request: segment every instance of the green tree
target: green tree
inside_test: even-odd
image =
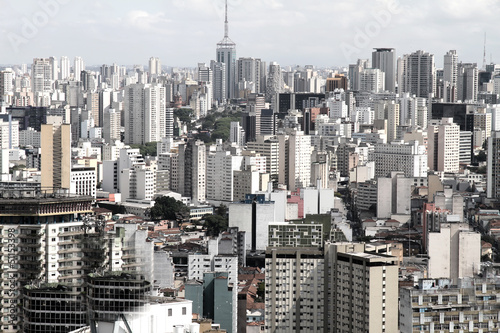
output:
[[[222,231],[226,230],[228,226],[228,222],[227,219],[221,216],[217,215],[205,215],[204,218],[204,224],[208,236],[213,236],[215,237],[219,235]]]
[[[176,220],[181,221],[187,219],[189,216],[189,210],[187,206],[183,203],[171,197],[163,196],[156,199],[154,205],[151,209],[150,213],[153,220],[159,220],[163,219],[168,220]]]
[[[157,142],[149,142],[144,145],[131,145],[131,148],[138,149],[140,150],[140,154],[144,156],[157,156]]]
[[[174,117],[178,118],[181,122],[186,123],[191,123],[193,111],[190,109],[177,109],[175,110],[174,111]]]

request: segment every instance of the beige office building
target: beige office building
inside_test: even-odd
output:
[[[41,182],[42,190],[48,193],[52,193],[60,189],[69,191],[71,178],[71,128],[69,124],[41,124],[41,151],[42,155],[41,168]]]

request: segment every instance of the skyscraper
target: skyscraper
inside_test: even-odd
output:
[[[217,62],[226,64],[225,65],[226,85],[225,98],[228,99],[235,97],[236,71],[236,44],[229,38],[228,33],[227,5],[227,0],[226,0],[225,9],[225,34],[223,39],[217,44],[216,57]]]
[[[454,103],[457,99],[457,72],[458,56],[456,50],[451,50],[445,54],[444,58],[443,79],[445,83],[445,87],[449,86],[450,94],[447,94],[445,102],[450,102]]]
[[[63,80],[67,79],[70,75],[70,61],[68,57],[66,56],[62,56],[60,59],[60,66],[59,79]]]
[[[41,182],[42,190],[51,193],[61,189],[70,189],[71,157],[71,126],[68,124],[43,124],[41,127],[41,150],[43,157],[41,165]]]
[[[470,102],[477,102],[478,86],[478,69],[476,63],[459,63],[457,73],[457,100]]]
[[[439,121],[433,121],[428,128],[428,165],[430,170],[449,172],[451,173],[459,171],[459,158],[460,136],[460,129],[458,125],[453,122],[453,118],[443,118]]]
[[[493,131],[491,136],[488,139],[488,147],[487,156],[488,160],[487,167],[487,198],[499,198],[500,196],[500,131]]]
[[[261,87],[261,84],[263,73],[261,73],[261,59],[251,58],[239,58],[237,64],[237,80],[238,84],[245,82],[253,83],[252,89],[251,93],[262,93],[265,87]]]
[[[85,70],[85,66],[84,62],[82,58],[78,56],[76,56],[74,60],[74,67],[73,69],[74,73],[74,77],[76,81],[80,81],[81,77],[80,78],[81,72],[81,71]]]
[[[428,53],[424,51],[419,50],[411,54],[403,56],[403,66],[402,85],[400,88],[400,92],[408,92],[412,95],[416,95],[418,97],[429,98],[429,96],[434,94],[435,86],[434,82],[435,80],[435,72],[434,55]]]
[[[385,73],[385,89],[391,92],[395,92],[396,80],[396,58],[395,49],[391,48],[376,48],[372,53],[372,67],[375,69],[379,69]]]
[[[151,75],[160,75],[161,73],[161,63],[159,58],[157,57],[151,57],[149,60],[149,71]]]
[[[125,124],[125,142],[129,144],[144,144],[148,142],[161,141],[161,138],[165,136],[166,130],[166,111],[165,88],[159,85],[139,84],[134,84],[126,87],[125,92],[124,108]]]
[[[31,67],[32,73],[31,77],[32,79],[32,90],[34,94],[38,93],[49,92],[51,91],[54,82],[52,66],[52,61],[48,58],[35,58],[33,60],[32,69]]]

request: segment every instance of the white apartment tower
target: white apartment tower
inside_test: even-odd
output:
[[[261,64],[261,59],[253,58],[239,58],[237,62],[237,82],[240,83],[244,82],[248,82],[252,83],[252,93],[262,93],[264,89],[261,85],[262,76],[265,76],[261,72],[262,67]]]
[[[139,84],[133,84],[125,88],[124,114],[125,116],[125,143],[130,144],[143,144],[150,142],[161,141],[161,138],[165,137],[166,131],[166,107],[165,88],[159,85]]]
[[[233,156],[230,151],[225,151],[221,145],[216,145],[216,152],[212,152],[207,155],[206,176],[206,182],[207,200],[214,200],[232,202],[233,200],[233,178],[234,172],[242,169],[244,156]]]
[[[73,68],[75,81],[80,81],[81,79],[81,73],[84,69],[85,71],[85,66],[84,62],[82,58],[78,56],[77,55],[74,59],[74,66]]]
[[[152,75],[160,75],[162,71],[161,68],[161,63],[159,58],[157,57],[151,57],[149,60],[149,73]]]
[[[367,91],[375,93],[380,93],[386,91],[385,84],[385,73],[379,69],[363,69],[359,72],[358,77],[359,81],[358,86],[360,91]]]
[[[453,118],[442,118],[442,121],[432,121],[428,127],[428,164],[430,170],[454,173],[459,171],[459,159],[460,137],[460,129],[458,125],[453,122]]]
[[[398,326],[398,269],[397,258],[388,255],[365,252],[365,244],[353,243],[326,243],[323,251],[316,248],[269,247],[266,252],[266,287],[265,322],[267,331],[276,333],[301,332],[339,332],[343,333],[354,332],[397,332]]]
[[[449,83],[451,93],[446,98],[445,102],[451,102],[453,103],[457,101],[457,91],[458,69],[458,56],[456,50],[451,50],[444,55],[443,79],[446,87]]]
[[[306,135],[301,131],[295,131],[289,135],[288,144],[288,151],[289,152],[282,154],[289,157],[285,163],[288,167],[284,170],[287,176],[287,181],[288,189],[295,192],[297,189],[306,187],[310,185],[311,167],[311,156],[312,152],[311,139],[310,135]]]
[[[34,58],[31,70],[32,86],[32,91],[34,94],[51,92],[53,88],[54,80],[53,74],[52,63],[51,59],[47,58]]]
[[[61,80],[65,80],[69,78],[70,76],[71,70],[70,72],[71,64],[69,58],[66,56],[61,56],[60,61],[60,66],[59,77],[57,77]]]

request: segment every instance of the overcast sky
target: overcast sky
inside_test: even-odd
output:
[[[276,61],[282,65],[314,65],[320,67],[345,66],[359,58],[369,58],[373,47],[395,47],[398,56],[422,49],[435,55],[437,66],[442,66],[444,52],[453,49],[457,50],[461,62],[477,62],[480,68],[483,60],[484,33],[487,32],[487,62],[500,62],[500,30],[497,23],[500,16],[500,2],[496,0],[318,0],[229,0],[229,36],[237,45],[237,57],[258,57],[265,61]],[[150,56],[159,56],[163,65],[194,67],[200,62],[208,62],[215,57],[215,44],[222,39],[224,30],[223,0],[0,0],[0,64],[12,64],[31,63],[34,57],[69,56],[72,62],[75,55],[82,56],[87,65],[95,65],[117,63],[121,65],[146,64]]]

